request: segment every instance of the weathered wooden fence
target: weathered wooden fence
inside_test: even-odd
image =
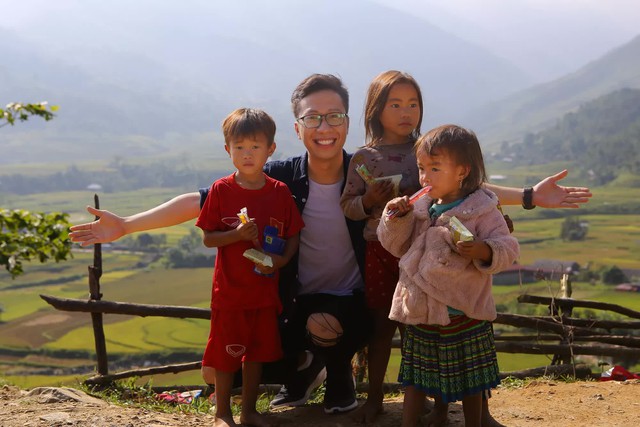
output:
[[[541,304],[549,307],[549,316],[533,316],[499,313],[494,323],[520,328],[522,335],[514,336],[496,335],[496,347],[498,352],[554,355],[551,366],[511,373],[501,374],[519,377],[538,376],[546,374],[586,376],[591,371],[583,367],[576,370],[573,358],[578,355],[591,355],[603,357],[640,358],[640,338],[633,335],[631,331],[640,329],[640,320],[614,321],[575,318],[570,316],[574,308],[587,308],[611,311],[635,319],[640,319],[640,312],[612,304],[563,298],[552,298],[523,295],[518,298],[519,303]],[[192,307],[137,304],[123,302],[103,301],[100,289],[100,278],[102,274],[102,262],[101,245],[97,243],[94,247],[94,264],[88,267],[90,292],[88,300],[63,298],[47,295],[39,296],[58,310],[91,313],[94,333],[97,362],[97,375],[88,378],[85,383],[91,385],[107,384],[120,379],[168,373],[177,373],[201,368],[201,361],[125,371],[113,374],[109,374],[102,314],[113,314],[183,318],[210,319],[210,310]],[[400,340],[394,340],[394,347],[400,347]],[[96,195],[95,204],[99,209],[99,202]],[[619,331],[612,335],[612,330]]]
[[[638,357],[640,353],[640,339],[630,334],[611,334],[610,330],[640,330],[640,321],[603,321],[572,318],[561,316],[530,316],[500,313],[494,323],[518,327],[524,331],[523,335],[513,336],[496,336],[496,347],[498,352],[559,355],[572,361],[573,357],[579,355],[592,355],[604,357]],[[200,362],[195,362],[132,370],[109,375],[107,364],[99,362],[108,360],[101,321],[101,315],[105,313],[113,314],[183,318],[210,319],[210,309],[174,306],[153,305],[106,301],[92,298],[88,300],[61,298],[47,295],[40,295],[46,302],[59,310],[91,313],[94,327],[98,365],[98,374],[86,380],[86,384],[103,384],[129,377],[181,372],[200,368]],[[600,303],[562,299],[556,299],[528,296],[519,297],[519,302],[530,302],[547,305],[599,308]],[[555,368],[546,367],[514,374],[513,376],[531,376],[536,372],[542,373],[569,374],[573,371],[570,366],[559,366]],[[624,310],[631,317],[640,319],[640,313],[609,304],[609,309],[619,313]],[[394,340],[394,346],[399,347],[399,340]]]

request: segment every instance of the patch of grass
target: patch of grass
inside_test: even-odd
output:
[[[177,373],[178,374],[169,373],[167,374],[153,375],[153,385],[159,387],[171,387],[179,385],[196,385],[203,384],[203,380],[201,375],[200,370],[194,370]],[[149,377],[144,377],[137,380],[137,385],[142,385],[149,381]]]
[[[500,372],[508,372],[549,365],[551,361],[551,358],[545,355],[527,354],[521,354],[505,353],[497,352],[498,364]]]
[[[215,402],[210,401],[203,388],[201,395],[193,399],[192,404],[181,404],[169,402],[159,399],[153,390],[151,381],[140,384],[139,378],[131,378],[126,380],[117,381],[107,388],[101,389],[80,384],[79,387],[88,393],[112,403],[122,406],[144,408],[148,410],[169,413],[207,414],[215,412]],[[269,404],[274,396],[269,393],[264,393],[257,398],[256,407],[259,412],[269,412]],[[239,417],[242,403],[240,396],[232,396],[232,414]],[[168,393],[175,390],[167,390]]]
[[[214,406],[205,396],[199,396],[190,404],[179,404],[167,402],[157,398],[156,393],[152,389],[152,385],[150,381],[142,385],[137,385],[137,378],[131,378],[126,380],[117,381],[107,388],[90,387],[80,383],[79,387],[90,394],[117,405],[131,407],[138,407],[153,411],[169,413],[176,413],[205,414],[210,412]],[[239,405],[233,405],[236,412],[239,413]]]
[[[561,228],[564,218],[546,219],[514,218],[515,234],[521,244],[521,254],[519,262],[525,265],[530,264],[540,259],[555,259],[567,261],[576,261],[583,266],[589,263],[595,268],[616,265],[621,268],[629,268],[640,269],[640,259],[633,254],[640,238],[640,215],[582,215],[579,210],[572,213],[582,220],[589,223],[589,230],[585,241],[564,241],[559,237]]]
[[[508,377],[502,380],[500,386],[509,389],[519,389],[524,388],[533,384],[544,382],[562,382],[566,383],[585,382],[589,382],[596,381],[592,378],[580,379],[570,376],[562,376],[545,376],[541,377],[520,379],[511,377]]]
[[[30,389],[38,387],[77,387],[85,379],[76,375],[58,376],[32,375],[4,375],[5,380],[23,389]]]
[[[182,349],[195,350],[204,349],[209,334],[209,321],[200,319],[173,319],[157,317],[135,318],[127,321],[125,316],[120,316],[122,321],[105,325],[104,329],[107,345],[109,352],[128,353],[140,353],[156,351],[168,351]],[[94,339],[93,327],[89,325],[71,331],[55,341],[45,345],[45,348],[56,349],[83,350],[93,345]]]

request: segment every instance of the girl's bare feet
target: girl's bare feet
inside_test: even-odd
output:
[[[448,420],[448,404],[444,403],[435,403],[428,414],[424,417],[423,421],[423,425],[427,427],[440,427],[446,425]]]
[[[482,421],[482,427],[507,427],[493,418],[493,416],[489,414],[487,415],[483,414]]]
[[[489,410],[488,399],[483,399],[482,406],[482,413],[481,426],[484,427],[506,427],[494,419]]]
[[[380,414],[384,413],[383,406],[383,398],[376,398],[372,396],[369,396],[364,404],[359,408],[351,415],[351,419],[358,423],[365,424],[365,425],[373,423]]]
[[[214,422],[214,427],[224,427],[237,426],[237,425],[234,420],[232,415],[225,415],[227,416],[222,416],[220,417],[216,416]]]

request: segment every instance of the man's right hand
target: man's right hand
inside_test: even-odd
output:
[[[71,241],[79,243],[83,246],[100,243],[106,243],[114,241],[126,234],[124,224],[124,218],[105,210],[96,209],[87,205],[87,212],[100,218],[92,222],[75,225],[70,228],[71,231],[69,235]]]

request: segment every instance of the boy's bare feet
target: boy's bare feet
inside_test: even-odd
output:
[[[224,427],[237,426],[237,425],[234,420],[232,415],[225,415],[227,416],[222,416],[220,417],[216,416],[214,422],[214,427]]]
[[[427,427],[437,427],[446,426],[448,419],[448,404],[434,404],[429,413],[424,417],[423,421],[423,425]]]
[[[276,427],[280,424],[274,419],[264,415],[257,412],[249,412],[251,413],[241,414],[240,419],[241,424],[244,425],[258,427]]]
[[[370,424],[374,422],[380,414],[384,413],[383,407],[382,398],[375,398],[371,396],[367,398],[366,402],[351,415],[351,419],[357,423],[366,424]]]

